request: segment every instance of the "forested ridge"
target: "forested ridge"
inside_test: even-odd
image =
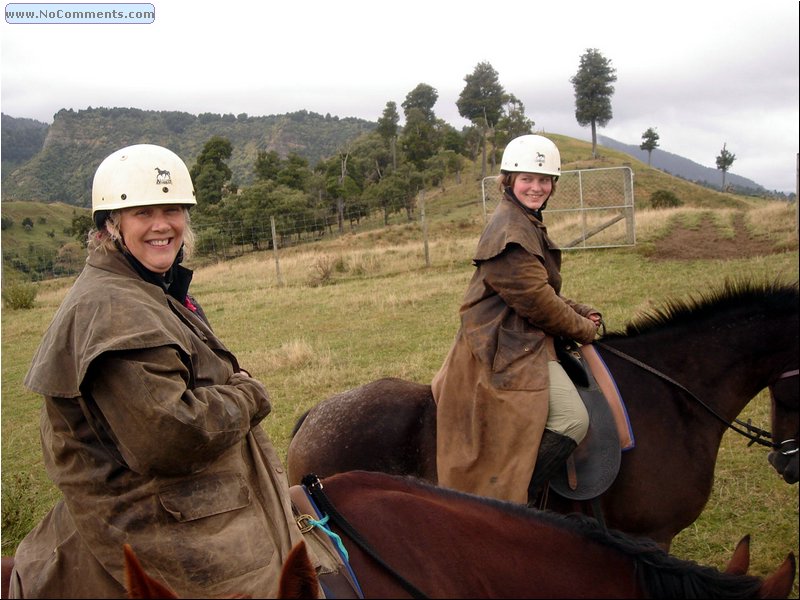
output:
[[[150,111],[133,108],[90,108],[76,111],[64,109],[55,114],[52,124],[2,115],[2,200],[30,200],[46,202],[61,202],[82,207],[89,207],[91,184],[94,172],[103,158],[120,147],[137,143],[152,143],[169,147],[191,165],[209,139],[216,135],[230,140],[233,151],[228,163],[233,173],[233,181],[243,187],[254,180],[254,166],[259,150],[275,151],[282,156],[295,151],[313,164],[335,153],[349,142],[376,127],[376,123],[360,119],[323,115],[303,110],[282,115],[258,116],[204,113],[197,115],[176,111]]]

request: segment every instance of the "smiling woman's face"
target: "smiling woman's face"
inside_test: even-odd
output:
[[[182,246],[184,230],[186,226],[186,214],[183,205],[156,205],[126,208],[121,211],[120,232],[124,243],[130,253],[135,257],[149,270],[156,273],[163,274],[169,270]]]
[[[519,173],[514,180],[513,191],[516,198],[526,207],[533,210],[538,210],[549,197],[553,189],[553,180],[552,176],[532,173]]]

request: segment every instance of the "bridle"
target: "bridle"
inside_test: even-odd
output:
[[[778,452],[785,456],[791,456],[798,453],[798,440],[789,438],[772,446],[779,451]],[[770,383],[769,388],[772,399],[775,400],[775,395],[773,390],[773,386],[782,379],[800,376],[800,369],[794,369],[792,370],[785,371],[778,376]]]
[[[742,421],[737,418],[732,422],[727,421],[709,406],[679,382],[649,365],[625,353],[602,342],[595,340],[593,344],[600,347],[653,374],[683,391],[696,402],[727,427],[749,439],[748,447],[755,443],[774,449],[786,456],[798,453],[798,440],[790,439],[777,443],[771,441],[772,436],[770,432],[754,426],[749,422]],[[772,388],[776,382],[782,379],[800,376],[800,368],[783,372],[769,384],[770,393],[774,396]],[[744,429],[738,428],[737,425]]]

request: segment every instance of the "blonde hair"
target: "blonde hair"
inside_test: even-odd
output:
[[[122,236],[120,231],[121,215],[121,209],[111,210],[109,217],[105,220],[105,227],[99,230],[93,227],[88,233],[87,248],[89,252],[94,252],[98,251],[104,253],[118,251],[117,242],[122,243]],[[183,209],[186,220],[183,236],[183,257],[185,261],[190,258],[193,252],[195,245],[195,233],[191,227],[190,212],[188,207],[184,206]]]

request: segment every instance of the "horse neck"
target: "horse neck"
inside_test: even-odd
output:
[[[654,330],[639,334],[609,340],[607,344],[623,351],[675,381],[728,418],[733,419],[769,382],[770,376],[776,366],[776,345],[769,342],[777,336],[783,335],[778,327],[765,328],[765,324],[748,321],[738,323],[716,318],[704,326],[688,325]]]

